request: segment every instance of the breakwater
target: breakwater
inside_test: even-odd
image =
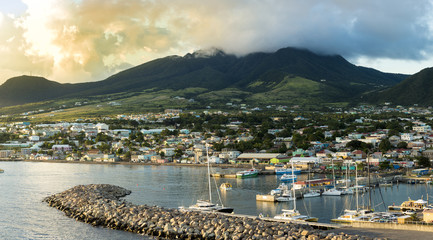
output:
[[[304,239],[308,240],[327,239],[367,239],[366,237],[341,233],[337,234],[319,230],[307,225],[291,223],[268,221],[257,218],[238,217],[214,213],[209,213],[193,211],[181,211],[177,209],[169,209],[156,206],[135,205],[120,198],[132,193],[128,190],[117,186],[102,184],[93,184],[91,185],[79,185],[63,192],[46,197],[43,201],[62,211],[68,216],[77,220],[91,224],[95,226],[100,226],[163,238],[174,239],[287,239]]]

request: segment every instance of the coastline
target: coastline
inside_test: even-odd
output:
[[[192,167],[207,167],[207,165],[205,164],[199,164],[177,163],[146,163],[124,162],[106,162],[84,161],[77,161],[55,160],[39,160],[17,159],[7,159],[1,158],[0,162],[35,162],[56,163],[60,163],[83,164],[90,164],[113,165],[134,165],[141,166],[139,165],[148,166],[169,166]],[[211,164],[212,167],[231,168],[251,168],[251,164]]]

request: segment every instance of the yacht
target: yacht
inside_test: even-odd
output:
[[[182,206],[178,209],[185,210],[200,211],[213,212],[217,212],[232,213],[234,209],[229,207],[225,207],[214,203],[212,201],[212,192],[210,176],[210,167],[208,151],[208,146],[206,143],[206,151],[208,166],[208,171],[207,176],[208,184],[209,200],[197,200],[196,204],[190,206],[186,208]],[[220,201],[222,204],[222,201],[220,197]],[[217,195],[220,196],[220,194]],[[218,187],[217,190],[218,192]]]
[[[283,174],[280,179],[281,181],[286,182],[295,182],[297,180],[297,176],[293,174]]]
[[[197,203],[188,207],[189,208],[180,207],[180,209],[189,210],[203,211],[216,212],[232,213],[233,212],[233,208],[221,206],[213,203],[208,200],[197,200]]]
[[[301,174],[301,170],[299,169],[294,168],[292,171],[292,168],[278,167],[279,168],[275,168],[275,171],[274,169],[276,175],[291,174],[292,174],[293,171],[293,174],[297,175]]]
[[[342,195],[342,191],[338,190],[334,188],[330,188],[332,189],[328,189],[323,192],[322,195],[327,196],[340,196]]]
[[[301,215],[298,210],[292,209],[283,209],[281,214],[274,216],[274,219],[283,220],[296,221],[300,221],[317,222],[318,220],[318,218],[312,217],[305,215]]]
[[[252,168],[252,169],[241,171],[237,172],[236,175],[237,178],[246,178],[257,177],[259,172],[257,169]]]
[[[308,198],[317,197],[321,196],[321,193],[318,191],[312,190],[310,190],[304,194],[303,195],[304,198]]]

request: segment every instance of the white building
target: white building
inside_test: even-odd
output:
[[[413,134],[411,133],[401,133],[400,137],[402,141],[406,141],[406,142],[414,140]]]
[[[432,128],[431,130],[431,126],[427,125],[421,125],[419,126],[413,126],[413,130],[417,132],[431,132]]]

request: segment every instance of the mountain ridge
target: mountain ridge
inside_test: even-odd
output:
[[[23,76],[10,79],[0,86],[0,106],[9,106],[46,100],[112,94],[125,92],[160,91],[166,89],[177,91],[190,88],[200,88],[204,91],[196,95],[198,99],[205,101],[205,97],[200,98],[200,94],[216,92],[222,92],[226,89],[236,89],[243,94],[239,96],[242,100],[255,101],[247,97],[256,94],[266,95],[267,92],[277,92],[281,95],[276,103],[294,102],[303,95],[291,92],[290,86],[305,86],[305,90],[314,89],[314,95],[317,102],[323,101],[327,102],[352,101],[359,98],[367,92],[395,85],[408,76],[404,75],[385,73],[369,68],[355,66],[339,55],[319,55],[308,50],[288,47],[279,50],[273,53],[252,53],[242,57],[229,54],[217,49],[206,51],[202,50],[182,56],[170,56],[153,60],[117,73],[101,81],[75,84],[63,84],[37,77],[33,84],[30,76]],[[303,88],[296,87],[294,91],[302,92]],[[219,99],[222,103],[228,96]],[[28,86],[32,86],[32,90],[28,90]],[[288,96],[284,100],[284,92]]]

